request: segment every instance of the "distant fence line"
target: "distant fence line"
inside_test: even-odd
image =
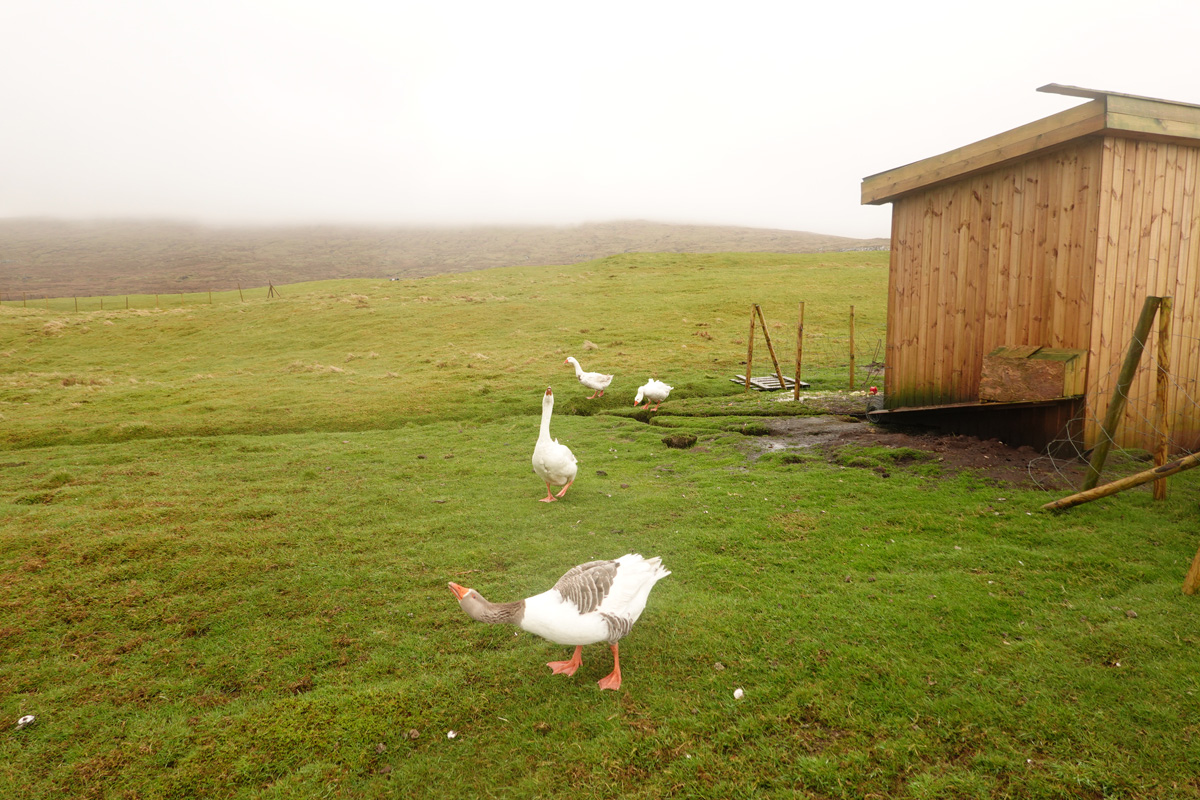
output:
[[[32,295],[26,292],[0,291],[0,306],[42,308],[48,310],[82,312],[135,309],[168,308],[214,304],[214,295],[218,296],[216,302],[235,302],[231,299],[236,295],[236,302],[245,302],[247,298],[256,299],[282,297],[281,292],[269,282],[267,286],[244,289],[239,285],[237,289],[218,291],[163,293],[54,297],[47,295]]]
[[[854,309],[850,305],[845,328],[838,322],[828,321],[823,325],[809,325],[803,334],[803,368],[823,369],[848,367],[859,379],[881,381],[886,338],[886,325],[881,321],[859,317],[854,322]],[[172,309],[283,297],[279,290],[270,283],[263,287],[216,291],[56,297],[0,291],[0,306],[34,308],[67,313],[85,313],[102,311]],[[793,375],[796,338],[790,331],[792,320],[784,322],[774,318],[770,324],[772,338],[777,337],[776,346],[783,371],[789,376]],[[760,373],[772,369],[764,351],[755,360],[755,369]],[[739,335],[730,342],[736,347],[743,347],[747,341]],[[710,339],[708,332],[700,330],[693,334]]]

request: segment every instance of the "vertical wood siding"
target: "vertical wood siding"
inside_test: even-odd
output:
[[[893,205],[893,236],[885,390],[890,408],[977,401],[983,356],[1000,345],[1028,344],[1080,349],[1089,347],[1095,262],[1101,144],[1098,139],[1085,139],[1041,156],[897,198]]]
[[[1103,173],[1099,203],[1101,237],[1096,257],[1095,298],[1092,308],[1088,402],[1091,417],[1102,420],[1145,296],[1169,296],[1173,298],[1170,364],[1172,373],[1168,404],[1168,433],[1173,450],[1193,452],[1200,448],[1200,320],[1195,309],[1200,298],[1200,208],[1195,199],[1200,173],[1200,147],[1107,136],[1103,141]],[[1156,371],[1153,359],[1157,346],[1157,323],[1134,381],[1117,443],[1122,446],[1154,449],[1153,427]],[[1098,434],[1098,423],[1092,420],[1084,430],[1090,445]]]

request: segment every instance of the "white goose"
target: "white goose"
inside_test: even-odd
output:
[[[651,379],[638,389],[635,399],[634,406],[637,407],[642,401],[644,396],[646,400],[646,406],[648,410],[651,402],[655,404],[653,410],[657,410],[660,403],[666,400],[673,387],[657,379]]]
[[[542,402],[543,407],[539,434],[532,457],[533,470],[546,484],[548,494],[540,502],[554,502],[556,498],[551,487],[556,486],[563,487],[556,497],[561,498],[573,483],[577,473],[577,461],[570,449],[550,437],[549,428],[554,402],[552,391],[548,386],[545,392]]]
[[[495,604],[485,599],[476,590],[449,583],[463,611],[479,622],[514,624],[557,644],[576,645],[571,660],[547,663],[553,674],[573,675],[582,663],[581,652],[583,644],[609,642],[613,657],[613,671],[598,682],[601,689],[618,690],[621,684],[618,641],[628,633],[644,609],[650,592],[657,581],[671,574],[657,557],[646,559],[637,554],[627,554],[615,560],[593,561],[572,568],[559,579],[552,589],[520,601]]]
[[[585,387],[593,389],[593,394],[585,399],[592,399],[603,396],[604,390],[611,384],[614,375],[607,375],[597,372],[585,372],[575,357],[567,357],[563,363],[573,365],[578,379]]]

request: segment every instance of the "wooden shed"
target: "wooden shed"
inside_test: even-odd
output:
[[[1200,105],[1051,84],[1038,90],[1088,99],[1084,104],[972,144],[863,179],[863,204],[893,204],[884,386],[884,418],[915,421],[1016,444],[1044,447],[1074,425],[1073,438],[1093,447],[1146,296],[1173,297],[1167,351],[1171,370],[1166,425],[1173,451],[1200,450],[1200,315],[1200,203],[1196,197],[1200,166]],[[1128,395],[1129,402],[1115,441],[1125,447],[1155,448],[1155,332]],[[1048,377],[1025,395],[997,368],[1055,370],[1062,362],[1062,390],[1049,389],[1059,378]],[[1042,353],[1044,363],[1020,362]],[[998,396],[988,394],[996,385],[1009,391]]]

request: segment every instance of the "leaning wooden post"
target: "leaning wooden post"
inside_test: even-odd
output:
[[[238,288],[240,301],[244,303],[244,297],[242,293],[242,289],[240,286],[240,281],[236,283]]]
[[[799,400],[800,392],[803,337],[804,303],[802,300],[799,304],[797,335],[797,340],[796,357],[794,379],[794,400]]]
[[[1094,449],[1083,486],[1085,490],[1094,488],[1098,483],[1101,471],[1124,411],[1127,399],[1127,393],[1137,369],[1156,312],[1161,298],[1148,296],[1145,300],[1141,314],[1137,322],[1130,346],[1118,377],[1102,428],[1099,441]]]
[[[779,382],[781,390],[786,388],[778,361],[774,352],[765,321],[759,306],[755,303],[755,308],[764,333],[764,338],[768,347],[768,351],[774,365],[776,376]]]
[[[1169,446],[1169,435],[1170,416],[1168,412],[1169,393],[1171,320],[1172,298],[1163,296],[1160,300],[1158,316],[1159,320],[1157,354],[1155,428],[1158,438],[1153,460],[1158,467],[1167,464]],[[1153,496],[1155,500],[1165,500],[1167,496],[1167,482],[1165,478],[1154,481]]]
[[[757,305],[752,304],[750,319],[750,324],[746,365],[745,384],[745,391],[749,393],[751,386],[752,367],[753,355],[753,350],[755,331],[755,316]]]
[[[855,352],[854,329],[855,318],[854,305],[850,305],[849,330],[849,364],[850,368],[849,381],[849,390],[853,391],[855,387]]]
[[[1042,510],[1060,510],[1114,494],[1130,488],[1200,466],[1200,454],[1193,454],[1165,465],[1135,474],[1101,486],[1089,489],[1043,505]]]

